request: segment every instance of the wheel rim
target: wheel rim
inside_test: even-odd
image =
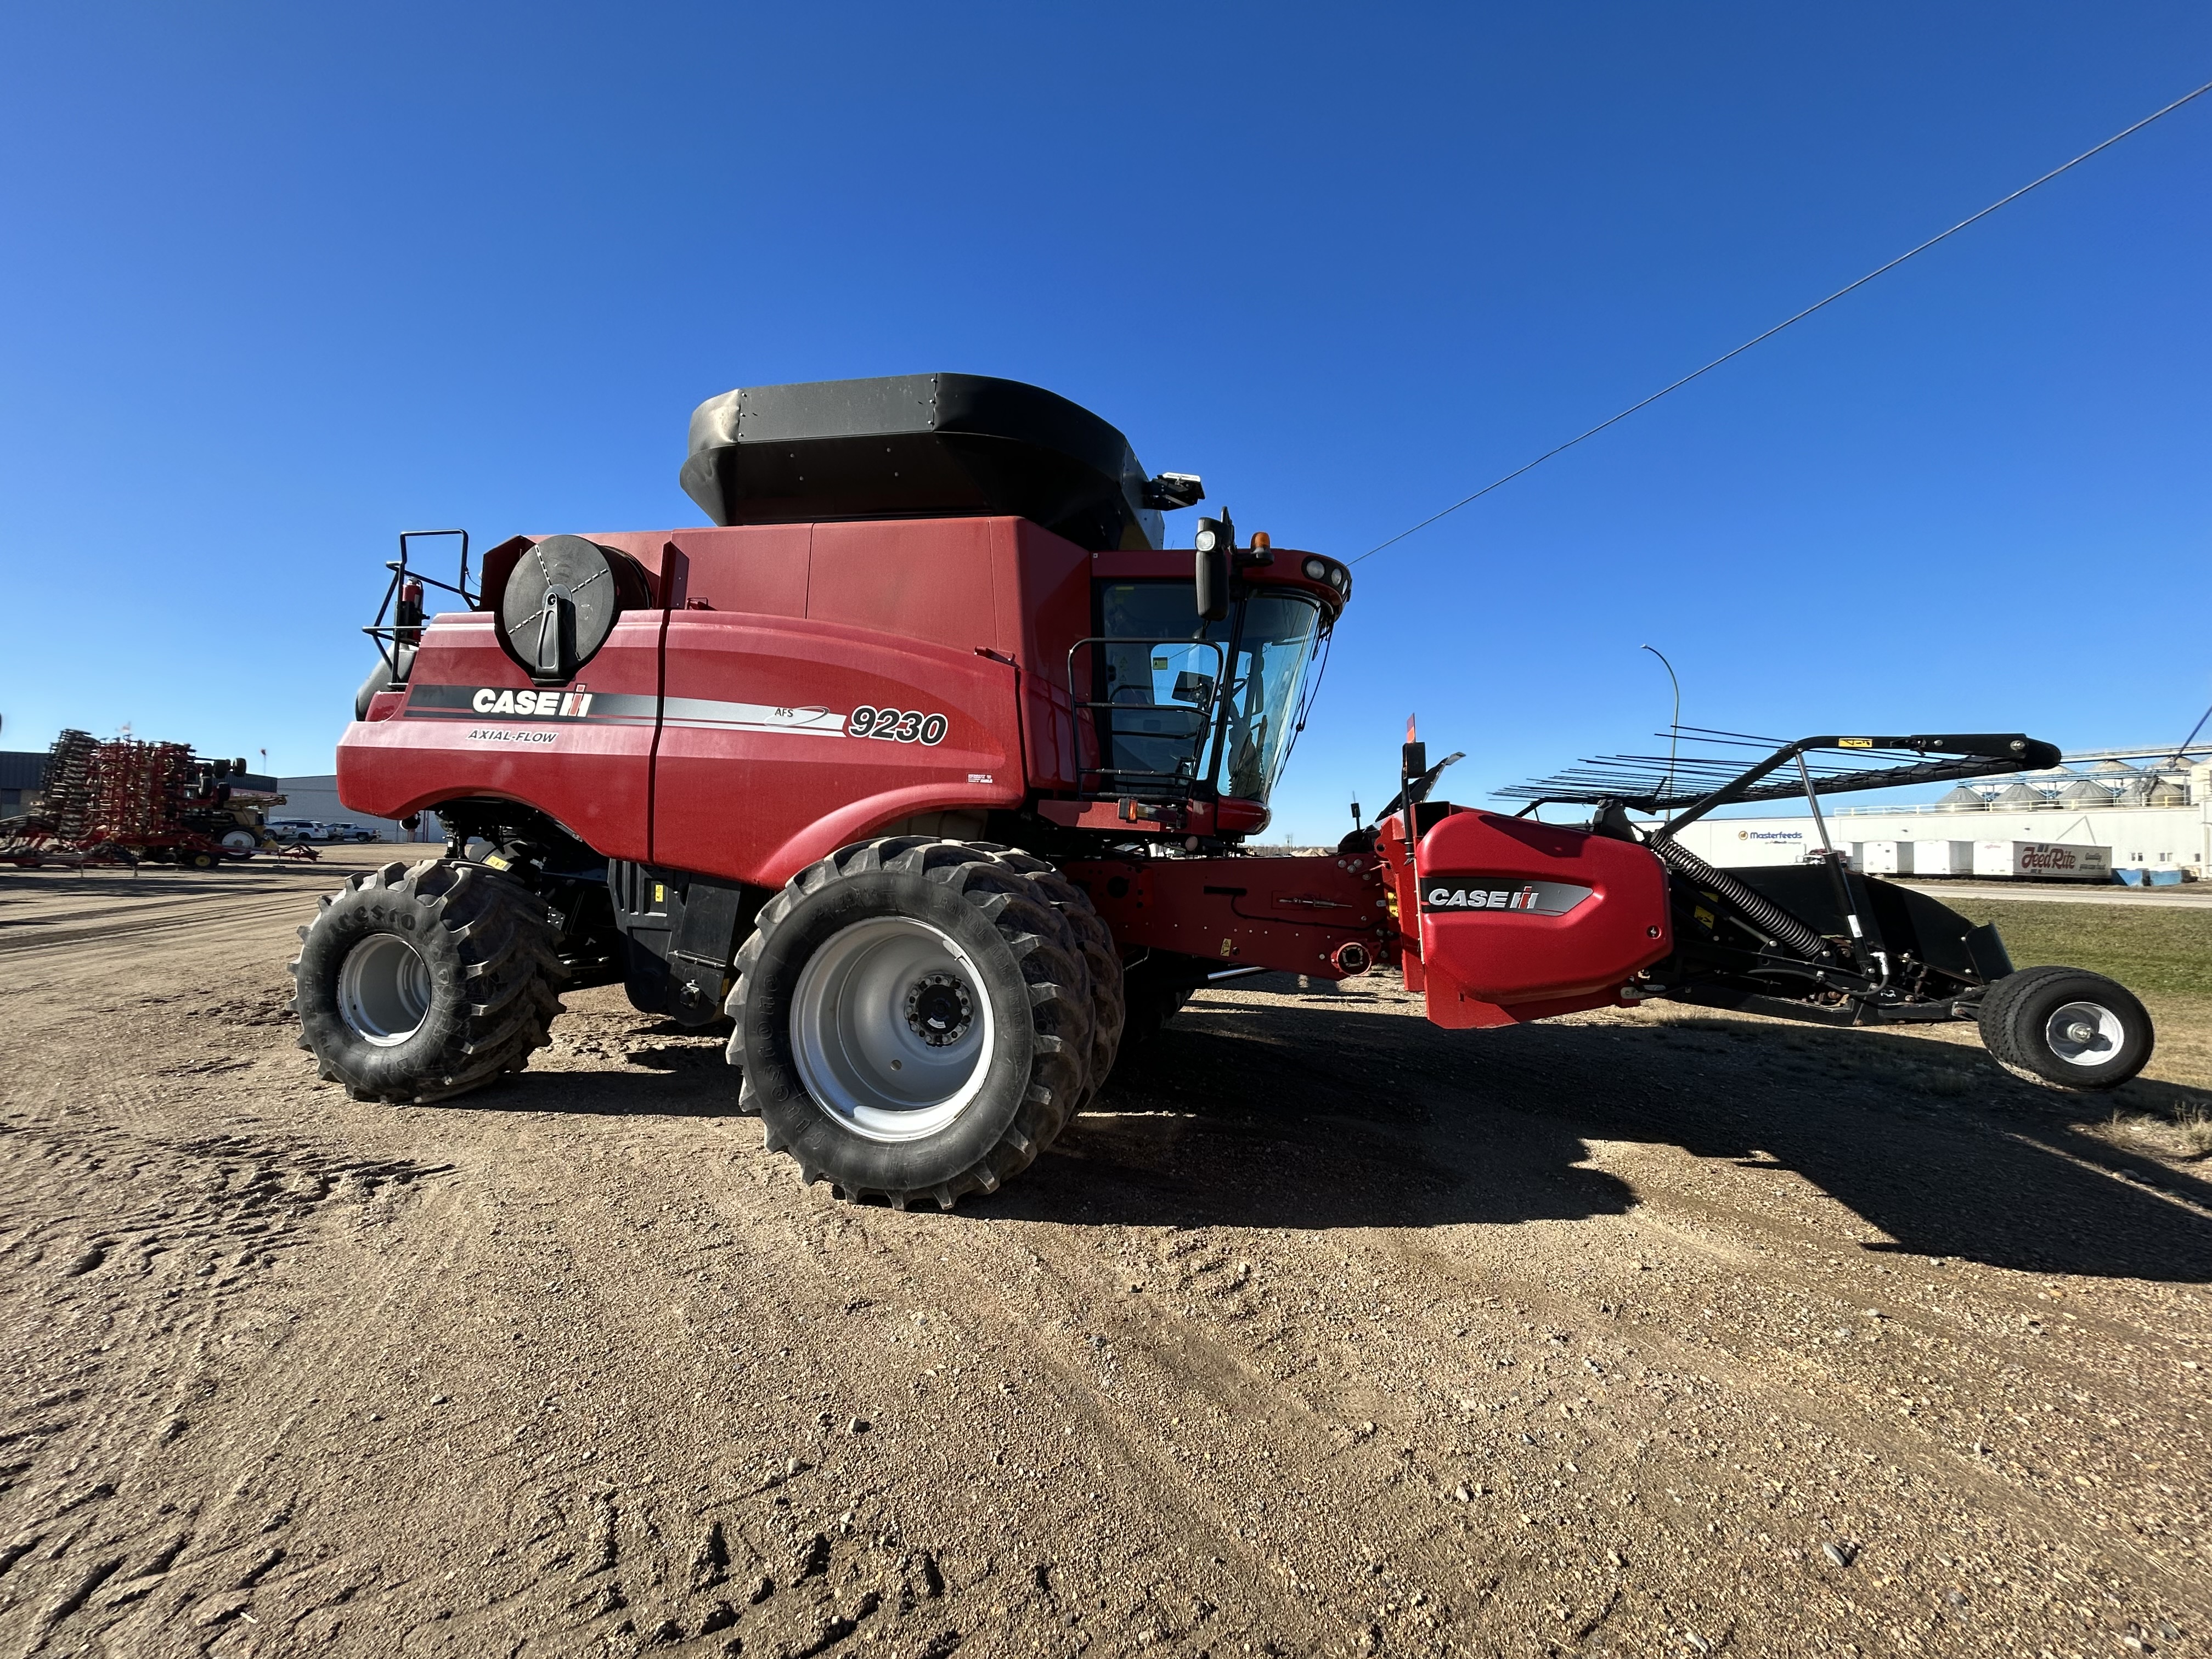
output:
[[[2106,1063],[2117,1054],[2125,1036],[2122,1022],[2112,1010],[2098,1003],[2073,1000],[2057,1008],[2047,1019],[2045,1034],[2047,1045],[2058,1058],[2074,1066],[2092,1066]]]
[[[981,1093],[995,1048],[995,1020],[979,971],[966,952],[945,933],[910,917],[886,917],[851,924],[827,939],[804,966],[794,990],[790,1024],[795,1060],[810,1096],[856,1133],[872,1140],[899,1143],[933,1134],[954,1121]]]
[[[350,1029],[366,1041],[378,1047],[395,1046],[411,1038],[424,1023],[432,1001],[433,984],[428,968],[414,948],[395,933],[375,933],[363,939],[348,953],[339,974],[337,1000],[340,1014]]]

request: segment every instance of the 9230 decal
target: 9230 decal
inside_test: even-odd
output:
[[[864,705],[854,709],[848,719],[848,732],[850,736],[933,746],[943,740],[950,726],[944,714],[899,709],[892,707],[877,708]]]

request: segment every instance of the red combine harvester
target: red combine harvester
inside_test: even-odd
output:
[[[951,1205],[1025,1168],[1103,1085],[1124,1042],[1152,1032],[1199,986],[1277,969],[1330,980],[1395,967],[1442,1026],[1492,1027],[1664,995],[1711,1002],[1774,995],[1886,1019],[1974,1018],[2008,1067],[2070,1087],[2111,1087],[2141,1069],[2153,1039],[2139,1004],[2116,983],[2069,969],[2012,970],[1994,931],[1832,858],[1801,870],[1713,871],[1651,822],[1796,787],[1766,780],[1790,766],[1809,795],[2048,766],[2056,750],[2020,735],[1818,738],[1782,746],[1736,777],[1708,775],[1693,759],[1553,781],[1533,793],[1594,805],[1579,829],[1442,803],[1420,744],[1406,744],[1399,798],[1329,856],[1255,854],[1322,651],[1352,593],[1345,565],[1200,518],[1190,549],[1164,548],[1161,515],[1203,499],[1196,477],[1144,471],[1119,430],[1054,394],[1009,381],[945,374],[739,390],[697,410],[681,482],[714,527],[507,540],[488,552],[475,590],[463,532],[410,532],[373,634],[380,653],[338,751],[339,793],[354,811],[403,819],[434,808],[450,831],[446,857],[354,878],[301,932],[295,1005],[323,1074],[362,1098],[420,1102],[451,1097],[525,1066],[571,987],[623,980],[635,1006],[696,1026],[728,1018],[742,1108],[763,1117],[767,1142],[848,1197]],[[424,578],[409,545],[420,534],[461,536],[458,582]],[[466,606],[426,617],[426,586]]]

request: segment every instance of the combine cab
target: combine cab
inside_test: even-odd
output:
[[[1579,829],[1441,804],[1418,743],[1401,756],[1405,787],[1377,825],[1322,858],[1254,855],[1325,648],[1352,592],[1344,564],[1201,517],[1188,548],[1164,547],[1163,514],[1204,498],[1195,476],[1145,471],[1119,431],[1061,398],[1009,381],[942,374],[738,391],[698,410],[681,479],[710,527],[509,539],[488,551],[474,586],[465,535],[456,582],[426,578],[404,536],[374,635],[380,653],[338,753],[340,795],[354,811],[404,819],[434,809],[450,833],[445,857],[360,877],[323,906],[294,965],[305,1045],[358,1097],[420,1102],[453,1096],[526,1065],[570,987],[621,981],[635,1006],[698,1026],[727,1018],[741,1104],[763,1116],[768,1141],[848,1197],[952,1204],[1025,1168],[1102,1086],[1124,1042],[1144,1037],[1201,984],[1277,969],[1333,980],[1396,966],[1444,1026],[1497,1025],[1723,984],[1925,1007],[1930,979],[1844,977],[1824,915],[1802,925],[1822,943],[1783,964],[1741,963],[1741,939],[1704,939],[1694,877],[1610,799]],[[2002,955],[1988,939],[1943,969],[1943,1018],[1971,1013]],[[2042,764],[2039,744],[1973,760],[1985,771]],[[2148,1030],[2122,1039],[2125,1075],[2148,1054]],[[457,605],[429,615],[431,588]]]

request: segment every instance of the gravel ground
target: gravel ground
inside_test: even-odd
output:
[[[1115,1654],[2074,1655],[2212,1652],[2207,1442],[2212,1182],[2102,1133],[2114,1103],[2040,1094],[1998,1074],[1961,1030],[1905,1033],[1648,1009],[1491,1033],[1442,1033],[1383,975],[1334,994],[1274,980],[1202,998],[1034,1170],[952,1216],[843,1207],[762,1151],[714,1040],[632,1012],[615,988],[578,993],[530,1073],[445,1109],[365,1106],[318,1082],[284,1013],[294,925],[363,854],[202,876],[0,875],[0,1650],[27,1655]],[[2124,1109],[2172,1115],[2187,1089],[2139,1080]]]

